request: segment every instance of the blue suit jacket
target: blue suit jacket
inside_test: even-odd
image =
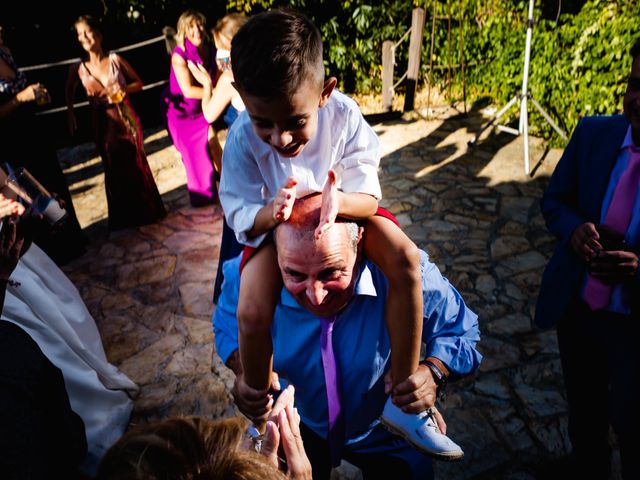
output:
[[[544,272],[536,308],[535,323],[542,328],[552,327],[566,312],[574,297],[580,293],[580,288],[586,265],[574,252],[570,244],[571,235],[576,227],[585,222],[599,223],[603,199],[606,193],[610,176],[629,125],[628,120],[623,115],[585,117],[579,122],[551,178],[541,201],[541,209],[548,228],[559,240],[554,252]]]

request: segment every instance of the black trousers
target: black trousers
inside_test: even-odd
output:
[[[87,452],[86,436],[83,421],[71,408],[61,371],[50,362],[33,339],[23,330],[15,324],[2,320],[0,324],[0,478],[7,480],[47,480],[57,478],[72,480],[81,478],[78,469]]]
[[[640,478],[640,457],[632,448],[635,438],[640,432],[640,345],[640,318],[606,312],[592,312],[582,300],[576,300],[565,317],[558,324],[557,329],[560,353],[569,407],[569,433],[573,448],[572,457],[577,478],[608,479],[610,470],[610,451],[608,441],[609,425],[613,426],[620,448],[623,478],[627,480]]]
[[[402,458],[381,452],[371,453],[359,453],[351,451],[346,447],[341,458],[361,469],[364,480],[386,480],[390,479],[397,480],[411,480],[416,479],[433,480],[433,472],[430,460],[424,461],[425,457],[417,453],[408,447],[409,453],[406,461]],[[331,462],[328,442],[316,434],[301,422],[300,427],[305,449],[312,466],[313,480],[329,480],[331,471]],[[412,466],[408,458],[418,459]],[[405,444],[398,438],[394,438],[393,442]]]

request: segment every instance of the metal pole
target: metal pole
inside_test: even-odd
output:
[[[528,97],[528,80],[530,60],[530,56],[532,33],[532,29],[534,21],[533,16],[534,0],[530,0],[529,4],[526,35],[524,67],[521,96],[522,94],[519,124],[519,132],[524,135],[524,165],[525,175],[529,175],[529,147],[528,142],[529,138],[528,131],[528,109],[527,105]]]

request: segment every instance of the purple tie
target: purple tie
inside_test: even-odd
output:
[[[321,318],[321,351],[327,397],[328,409],[328,439],[330,452],[331,456],[332,466],[336,466],[340,464],[342,446],[344,438],[344,426],[341,411],[340,393],[338,379],[336,362],[333,350],[332,335],[334,325],[335,317],[333,318]]]
[[[623,235],[628,227],[640,180],[640,149],[633,147],[628,147],[629,157],[627,167],[621,176],[614,191],[612,199],[606,214],[604,224]],[[601,310],[608,306],[613,285],[606,284],[593,277],[588,275],[583,297],[591,310]]]

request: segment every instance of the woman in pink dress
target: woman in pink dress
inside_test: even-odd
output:
[[[102,44],[102,35],[96,20],[87,15],[79,18],[75,23],[79,43],[87,53],[87,58],[71,67],[67,84],[67,99],[70,132],[75,134],[76,122],[73,107],[76,88],[81,82],[87,95],[90,105],[93,137],[103,162],[109,221],[109,231],[152,223],[164,217],[166,212],[144,152],[143,141],[139,120],[129,101],[128,94],[142,90],[143,85],[138,75],[124,59],[114,52],[105,55]]]
[[[219,172],[222,151],[214,130],[204,116],[201,105],[203,88],[194,78],[188,69],[188,61],[201,65],[210,73],[214,86],[217,78],[216,50],[207,36],[205,28],[205,17],[200,13],[193,10],[187,10],[179,17],[176,37],[177,45],[171,54],[171,67],[168,93],[164,99],[167,109],[167,125],[174,145],[180,153],[185,167],[190,201],[193,206],[200,206],[214,203],[217,198],[215,179],[214,162]]]

